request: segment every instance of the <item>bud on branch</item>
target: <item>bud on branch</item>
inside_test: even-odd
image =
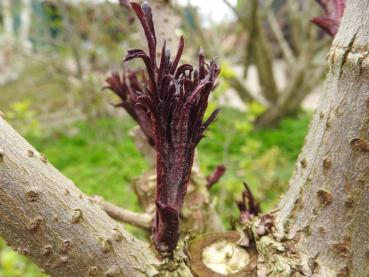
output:
[[[206,177],[207,181],[207,188],[210,189],[211,189],[213,185],[219,181],[219,180],[224,174],[226,170],[226,167],[223,165],[218,165],[210,175]]]
[[[236,202],[237,205],[240,212],[240,219],[242,223],[246,223],[246,222],[250,221],[253,216],[257,216],[261,211],[260,205],[255,199],[249,187],[245,181],[244,184],[243,182],[245,190],[242,192],[242,199],[237,201]]]

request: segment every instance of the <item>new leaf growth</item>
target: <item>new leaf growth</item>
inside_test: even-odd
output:
[[[345,0],[316,0],[316,2],[320,5],[324,12],[324,16],[318,17],[313,18],[311,21],[322,29],[333,38],[336,34],[338,30],[340,23],[345,7]]]
[[[115,105],[116,107],[120,107],[124,108],[127,112],[138,124],[145,135],[150,145],[154,146],[154,140],[153,136],[152,131],[151,121],[146,111],[136,105],[138,103],[137,98],[144,92],[146,92],[144,84],[147,82],[145,72],[141,70],[142,71],[134,71],[123,72],[121,77],[118,72],[113,73],[105,80],[108,84],[107,88],[111,90],[121,99],[120,103]]]
[[[209,63],[205,62],[204,53],[200,51],[198,69],[194,69],[192,65],[188,64],[179,65],[184,47],[184,41],[181,36],[176,54],[172,60],[170,50],[166,48],[165,40],[162,48],[159,65],[156,60],[157,44],[151,8],[145,1],[142,5],[132,2],[131,5],[143,28],[148,46],[148,53],[140,49],[129,50],[124,61],[140,58],[144,63],[146,72],[137,79],[137,73],[132,72],[124,74],[122,78],[116,73],[107,79],[109,86],[122,100],[121,106],[137,121],[148,138],[152,138],[157,154],[157,182],[156,215],[153,231],[153,240],[156,247],[160,252],[171,252],[175,249],[179,235],[179,213],[183,203],[192,168],[195,148],[204,135],[205,130],[216,117],[220,110],[215,110],[206,121],[203,121],[205,111],[207,107],[209,94],[213,88],[220,69],[214,60]]]
[[[246,222],[250,221],[253,216],[257,216],[261,211],[260,205],[255,199],[249,187],[245,181],[244,184],[243,182],[245,190],[242,192],[242,199],[237,201],[236,202],[237,205],[240,212],[240,219],[242,223],[246,223]]]
[[[216,183],[217,183],[224,174],[226,170],[226,167],[223,165],[218,165],[211,174],[207,178],[206,176],[207,182],[207,188],[210,189]]]

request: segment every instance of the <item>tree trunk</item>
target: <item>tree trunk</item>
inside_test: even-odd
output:
[[[68,179],[61,174],[51,165],[47,162],[46,158],[32,147],[0,117],[0,236],[14,249],[27,256],[52,276],[153,276],[157,271],[155,266],[158,262],[153,254],[145,244],[135,239],[96,205],[89,201],[87,197]]]
[[[171,5],[170,0],[151,0],[150,3],[152,7],[152,12],[154,16],[155,24],[155,30],[157,38],[158,51],[157,56],[161,57],[160,56],[162,46],[165,39],[166,43],[166,48],[170,50],[172,55],[175,55],[178,47],[179,41],[179,36],[177,36],[175,30],[180,27],[181,19],[177,13],[176,13]],[[143,32],[141,30],[140,33],[144,41],[145,41]]]
[[[274,127],[286,116],[295,114],[301,106],[302,103],[306,96],[323,80],[324,76],[324,70],[317,70],[313,76],[309,76],[311,72],[305,69],[311,67],[312,64],[298,67],[291,77],[292,80],[287,88],[283,92],[280,96],[275,104],[268,107],[261,115],[257,117],[254,123],[255,127],[257,128]],[[301,61],[297,61],[303,63],[311,63],[313,57],[307,57],[310,60]]]
[[[13,20],[11,6],[11,1],[9,0],[2,0],[1,3],[2,3],[1,7],[2,11],[3,22],[4,30],[5,34],[12,38],[14,38],[14,33]]]
[[[277,101],[278,97],[278,90],[273,72],[273,63],[272,52],[268,48],[266,35],[260,21],[260,9],[258,0],[252,0],[250,6],[251,12],[250,19],[244,19],[243,24],[246,30],[249,29],[250,35],[249,41],[245,51],[246,55],[245,68],[246,70],[250,62],[251,57],[253,57],[255,61],[254,62],[258,70],[258,75],[259,81],[261,88],[261,93],[264,98],[269,101],[271,105]],[[249,28],[246,26],[250,26]]]
[[[19,43],[21,47],[22,50],[26,53],[30,51],[32,46],[30,41],[28,40],[31,24],[31,13],[32,11],[31,0],[22,0],[22,7],[20,15],[21,22],[19,30]]]
[[[297,248],[312,258],[315,266],[313,276],[368,276],[369,272],[369,212],[369,170],[368,166],[369,150],[369,32],[369,2],[365,0],[348,1],[341,26],[328,56],[329,71],[326,83],[326,90],[315,113],[306,142],[291,180],[289,189],[280,204],[280,210],[277,222],[278,232],[289,238],[299,237]]]

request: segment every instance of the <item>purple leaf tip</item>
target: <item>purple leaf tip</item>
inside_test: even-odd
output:
[[[345,0],[316,0],[316,1],[321,7],[323,9],[324,15],[320,17],[316,17],[311,20],[311,22],[312,22],[318,26],[323,30],[329,35],[332,37],[334,37],[338,31],[341,19],[342,18],[345,7]]]

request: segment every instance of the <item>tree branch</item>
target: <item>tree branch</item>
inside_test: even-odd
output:
[[[277,20],[272,10],[269,10],[267,14],[267,18],[273,32],[282,50],[283,54],[286,59],[287,63],[290,65],[294,65],[296,61],[296,59],[291,48],[290,47],[288,42],[285,38],[283,33]]]
[[[12,38],[14,38],[14,29],[13,25],[14,25],[11,11],[12,5],[12,1],[8,0],[3,0],[5,1],[1,1],[2,16],[3,20],[4,30],[5,34]]]
[[[255,100],[250,91],[249,90],[236,75],[228,76],[227,76],[224,74],[223,76],[227,83],[237,92],[240,97],[245,103],[249,103]]]
[[[313,276],[369,276],[367,241],[369,236],[369,189],[368,158],[369,144],[368,140],[369,120],[369,82],[368,44],[369,36],[369,2],[364,0],[347,1],[347,6],[340,27],[328,56],[328,72],[325,91],[315,114],[302,152],[290,183],[290,187],[280,203],[277,221],[277,229],[286,238],[298,238],[296,248],[313,259],[314,267]]]
[[[273,54],[268,44],[266,35],[264,30],[261,25],[259,14],[259,9],[260,9],[258,0],[251,0],[251,7],[250,26],[252,26],[250,30],[250,40],[247,47],[248,48],[246,58],[247,58],[245,66],[247,67],[250,64],[249,60],[252,56],[255,61],[255,66],[257,67],[258,73],[259,82],[261,86],[261,93],[265,99],[271,103],[275,103],[278,99],[278,90],[273,69]]]
[[[135,212],[125,209],[119,207],[109,202],[105,201],[102,197],[98,196],[93,196],[88,198],[97,204],[112,218],[123,223],[131,224],[131,225],[148,230],[151,228],[151,224],[153,219],[153,215],[145,213],[139,213]]]
[[[157,274],[156,266],[159,263],[147,245],[133,237],[83,194],[73,183],[48,163],[45,157],[39,153],[29,144],[0,117],[0,234],[12,248],[27,256],[52,276],[144,276]]]
[[[223,0],[224,3],[230,8],[237,18],[241,21],[243,20],[243,17],[235,7],[227,0]]]

